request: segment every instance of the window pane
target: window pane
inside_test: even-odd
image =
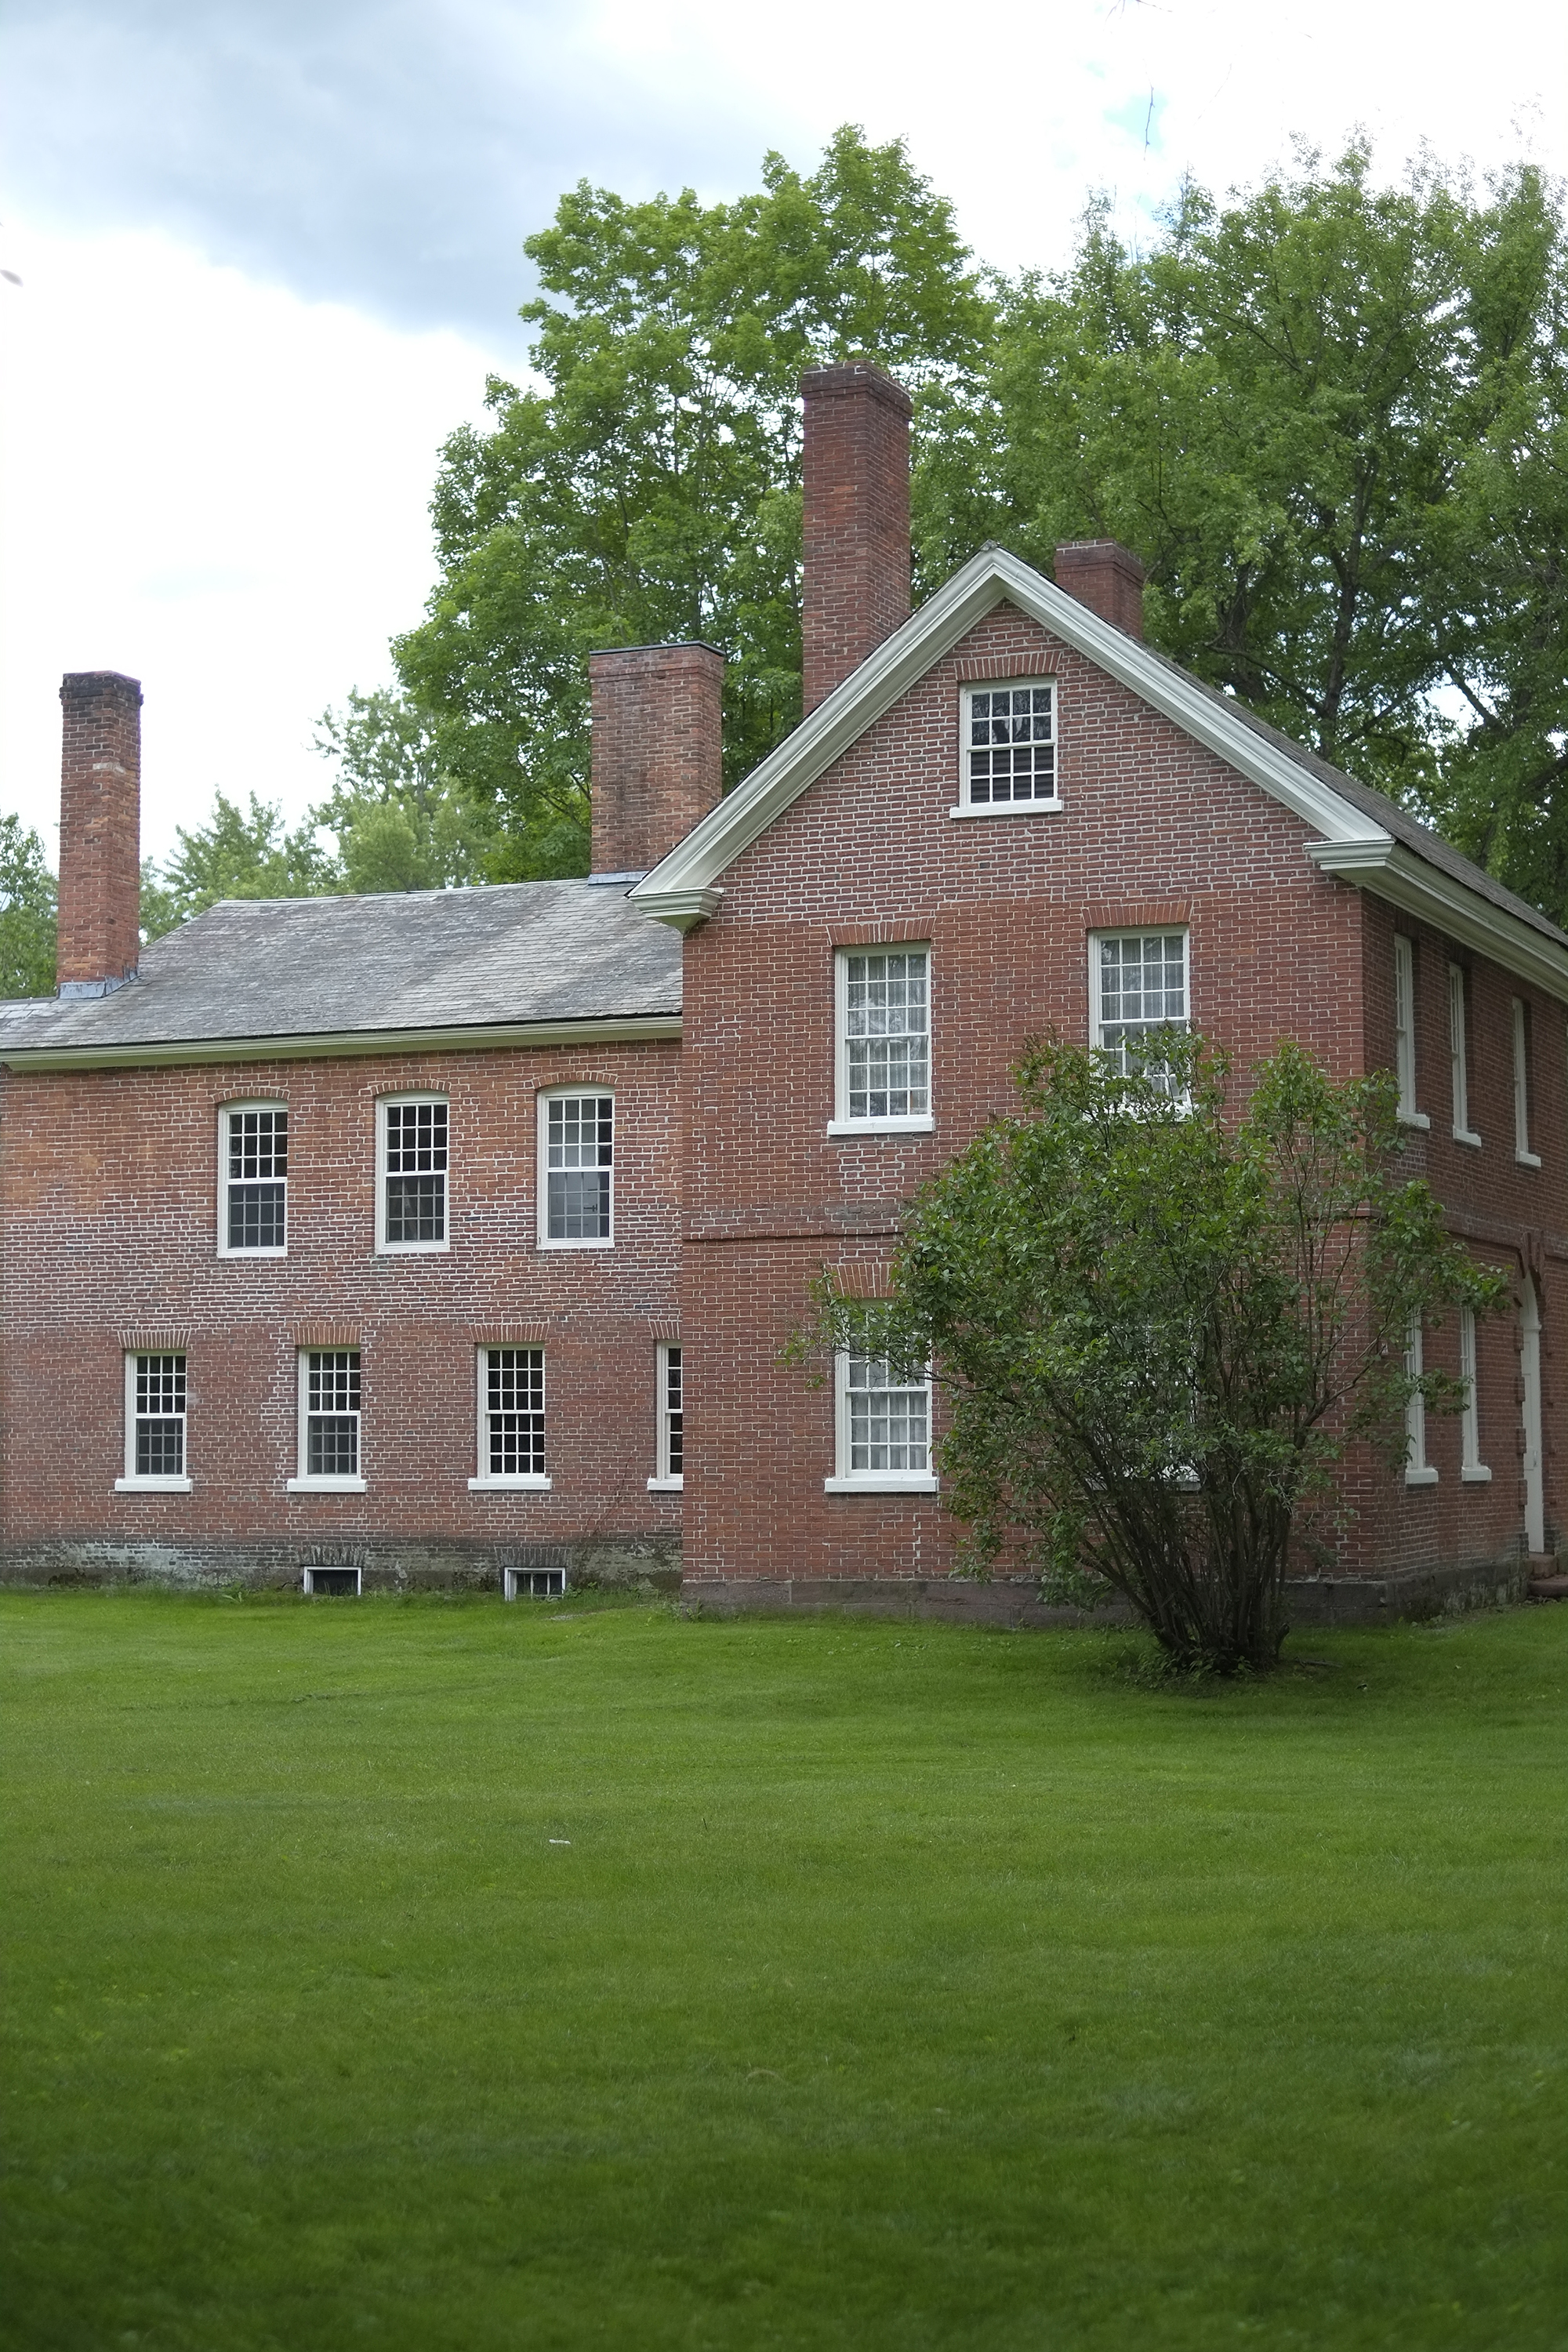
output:
[[[228,1246],[230,1250],[280,1249],[285,1246],[285,1185],[280,1182],[234,1182],[229,1185]]]
[[[228,1112],[228,1175],[235,1180],[279,1179],[286,1178],[288,1112],[283,1109],[246,1109]]]
[[[1037,684],[973,691],[970,696],[969,795],[971,802],[987,803],[1055,799],[1054,688]]]
[[[184,1474],[184,1442],[186,1399],[186,1360],[183,1354],[147,1354],[135,1357],[134,1475],[140,1477],[182,1477]]]
[[[852,1119],[925,1116],[930,1108],[928,957],[924,950],[851,954],[846,958],[846,1053],[847,1081],[846,1116]]]
[[[930,1400],[927,1383],[910,1384],[896,1376],[885,1360],[851,1356],[847,1364],[850,1472],[927,1473],[930,1460]]]
[[[1141,1042],[1163,1028],[1187,1029],[1186,937],[1182,932],[1103,937],[1100,942],[1100,1045],[1115,1055],[1122,1070],[1157,1076],[1159,1056],[1139,1054]]]
[[[545,1468],[543,1398],[543,1359],[542,1350],[494,1349],[486,1351],[488,1470],[491,1475],[543,1475]]]
[[[312,1416],[308,1424],[307,1473],[309,1476],[358,1476],[357,1454],[358,1416]]]
[[[667,1475],[683,1475],[683,1382],[681,1349],[671,1346],[666,1352],[664,1404],[666,1429]]]
[[[445,1174],[387,1177],[386,1236],[387,1243],[437,1242],[445,1240]]]
[[[554,1097],[548,1099],[546,1139],[547,1234],[551,1240],[605,1240],[611,1236],[613,1142],[613,1097],[586,1095]]]

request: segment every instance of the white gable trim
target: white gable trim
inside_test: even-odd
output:
[[[868,728],[997,604],[1008,601],[1140,697],[1296,815],[1320,837],[1306,847],[1318,866],[1427,919],[1564,1002],[1568,1002],[1568,950],[1398,842],[1311,770],[1269,741],[1184,676],[1006,551],[993,549],[978,553],[882,644],[737,789],[717,805],[627,896],[643,914],[685,931],[719,910],[722,874]]]
[[[971,560],[882,645],[627,895],[643,913],[684,929],[714,910],[697,898],[712,891],[728,865],[765,831],[851,743],[997,604],[1009,601],[1163,713],[1330,840],[1365,840],[1369,830],[1366,815],[1132,639],[1005,551],[987,550]]]

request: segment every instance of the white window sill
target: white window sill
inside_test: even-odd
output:
[[[177,1477],[132,1476],[117,1478],[114,1483],[114,1491],[118,1493],[147,1492],[188,1493],[192,1491],[192,1481],[188,1476]]]
[[[588,1237],[571,1239],[541,1235],[537,1244],[541,1251],[556,1251],[607,1249],[614,1245],[613,1236]]]
[[[1461,1483],[1480,1484],[1491,1483],[1493,1474],[1489,1467],[1477,1465],[1464,1466],[1460,1473]]]
[[[1430,1127],[1430,1116],[1416,1110],[1399,1108],[1396,1113],[1396,1118],[1399,1125],[1420,1130],[1427,1130]]]
[[[287,1248],[227,1248],[220,1246],[216,1254],[219,1259],[238,1259],[245,1260],[286,1258],[288,1253]]]
[[[1532,1151],[1516,1149],[1514,1155],[1516,1164],[1523,1167],[1538,1169],[1542,1165],[1541,1156]]]
[[[683,1492],[683,1473],[662,1477],[650,1476],[646,1483],[648,1492]]]
[[[847,1139],[869,1135],[889,1134],[921,1134],[934,1131],[934,1118],[931,1114],[909,1117],[829,1121],[826,1132],[829,1139]]]
[[[518,1489],[543,1491],[552,1488],[552,1478],[545,1474],[498,1474],[471,1477],[468,1482],[469,1492],[494,1489]]]
[[[1405,1472],[1405,1482],[1407,1487],[1433,1486],[1438,1483],[1439,1473],[1436,1467],[1427,1465],[1419,1467],[1407,1467]]]
[[[286,1481],[286,1493],[363,1493],[367,1491],[367,1482],[362,1477],[301,1477]]]
[[[1063,806],[1061,800],[1058,799],[973,803],[967,802],[950,807],[949,814],[951,818],[1007,817],[1040,814],[1060,813]]]
[[[829,1494],[843,1495],[871,1494],[936,1494],[939,1490],[939,1481],[934,1475],[889,1475],[831,1476],[824,1479],[824,1491]]]
[[[1478,1132],[1466,1129],[1456,1128],[1452,1130],[1454,1141],[1468,1148],[1478,1150],[1482,1148],[1482,1138]]]
[[[377,1244],[376,1255],[399,1257],[405,1256],[447,1254],[450,1247],[449,1239],[437,1242],[393,1243],[381,1242]]]

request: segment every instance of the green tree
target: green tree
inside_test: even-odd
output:
[[[1299,1047],[1285,1044],[1259,1068],[1239,1117],[1227,1101],[1226,1066],[1198,1041],[1170,1034],[1129,1073],[1109,1054],[1047,1042],[1020,1066],[1021,1114],[995,1121],[914,1198],[885,1303],[847,1299],[824,1277],[813,1340],[904,1365],[930,1364],[952,1407],[941,1456],[951,1500],[985,1568],[1017,1542],[1055,1589],[1121,1595],[1178,1667],[1224,1673],[1273,1666],[1283,1634],[1286,1570],[1331,1502],[1329,1470],[1349,1444],[1370,1440],[1395,1461],[1405,1454],[1404,1407],[1416,1389],[1436,1408],[1462,1403],[1462,1382],[1436,1370],[1413,1378],[1405,1366],[1410,1326],[1463,1303],[1480,1312],[1500,1305],[1505,1283],[1444,1232],[1441,1209],[1424,1182],[1404,1177],[1394,1084],[1383,1075],[1337,1084]]]
[[[53,992],[56,982],[57,887],[37,833],[25,827],[15,813],[0,815],[0,998],[14,999],[46,996]]]
[[[726,655],[726,777],[745,773],[800,716],[798,374],[810,363],[870,354],[910,382],[956,383],[984,349],[991,318],[946,205],[910,166],[902,142],[874,148],[847,126],[835,135],[816,173],[804,177],[770,154],[760,192],[731,205],[702,205],[691,190],[636,205],[584,184],[562,199],[553,225],[526,242],[544,291],[521,312],[536,332],[531,356],[544,390],[489,383],[490,431],[460,430],[447,442],[433,503],[440,577],[426,620],[394,646],[404,690],[429,725],[441,767],[505,823],[499,877],[584,871],[587,860],[587,651],[598,646],[702,636]]]
[[[1189,184],[1147,253],[1129,251],[1094,205],[1071,268],[1008,284],[983,398],[972,404],[942,386],[929,394],[917,507],[922,570],[938,577],[991,537],[1048,570],[1058,540],[1112,535],[1149,566],[1148,631],[1153,643],[1331,760],[1438,812],[1462,809],[1478,845],[1521,876],[1542,856],[1531,819],[1563,772],[1564,240],[1557,200],[1533,170],[1505,174],[1482,203],[1428,163],[1399,188],[1373,189],[1363,147],[1325,168],[1317,158],[1225,205]],[[1520,775],[1509,818],[1487,830],[1485,776]],[[1536,895],[1562,902],[1554,847]]]
[[[332,835],[338,845],[336,886],[354,894],[434,888],[483,882],[498,845],[492,819],[442,771],[433,732],[405,698],[383,688],[367,696],[351,690],[345,710],[322,714],[316,748],[338,766],[331,795],[310,812],[313,825]]]
[[[318,844],[313,816],[292,833],[286,830],[280,807],[263,803],[253,792],[247,813],[220,791],[216,793],[212,816],[196,829],[176,828],[176,849],[161,869],[150,860],[142,868],[142,926],[144,938],[153,939],[222,899],[304,897],[338,887],[335,864]]]

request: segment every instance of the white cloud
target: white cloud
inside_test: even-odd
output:
[[[442,438],[463,419],[480,415],[486,369],[521,365],[521,329],[492,354],[452,333],[401,334],[342,308],[310,304],[206,264],[153,235],[13,238],[5,257],[25,283],[0,286],[5,337],[0,493],[7,561],[0,591],[0,740],[5,802],[53,838],[58,776],[58,678],[66,669],[118,668],[144,680],[144,845],[161,855],[178,824],[205,816],[215,784],[240,796],[253,789],[296,813],[324,790],[328,773],[310,746],[313,716],[352,687],[386,678],[388,635],[418,618],[433,574],[426,507]]]

